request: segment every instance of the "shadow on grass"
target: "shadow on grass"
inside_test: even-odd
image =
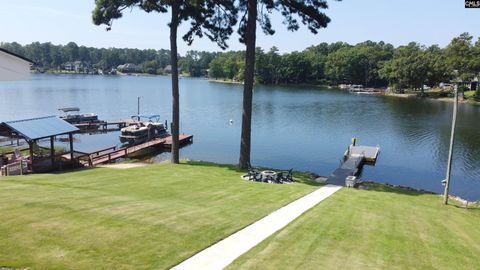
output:
[[[181,164],[193,166],[212,167],[221,168],[225,168],[234,172],[246,174],[248,172],[245,170],[241,170],[238,166],[231,164],[220,164],[211,162],[203,161],[193,161],[189,160],[191,161],[186,161]],[[311,179],[311,175],[307,172],[303,172],[293,171],[294,182],[314,186],[320,186],[325,185],[316,182]],[[260,171],[267,170],[271,170],[279,172],[284,170],[280,170],[271,168],[261,167],[255,167],[256,170]]]
[[[239,174],[246,174],[248,171],[239,169],[238,166],[231,164],[222,164],[204,161],[195,161],[190,160],[186,161],[182,161],[179,165],[180,166],[184,165],[193,166],[224,168]],[[321,186],[325,184],[318,183],[313,180],[309,172],[303,172],[293,171],[294,182],[308,185],[313,186]],[[36,173],[39,174],[46,174],[61,175],[65,174],[83,172],[83,171],[99,169],[95,167],[80,167],[78,168],[65,168],[62,170],[58,170],[50,172],[44,173]],[[284,170],[280,170],[271,168],[261,167],[255,167],[256,170],[260,171],[267,170],[271,170],[279,172]],[[160,165],[160,163],[153,163],[150,165]],[[166,164],[171,164],[169,163],[163,163]]]

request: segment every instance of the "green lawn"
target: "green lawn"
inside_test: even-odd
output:
[[[361,190],[343,189],[324,201],[235,261],[228,269],[440,269],[478,269],[480,265],[480,209],[463,209],[453,205],[443,206],[439,196],[416,193],[393,189],[378,185],[372,185],[370,190]]]
[[[476,91],[466,91],[464,94],[465,98],[473,100],[476,97],[477,93]]]
[[[179,165],[164,164],[124,170],[104,168],[85,170],[60,174],[49,174],[1,178],[0,183],[0,267],[30,267],[34,269],[163,269],[171,267],[194,254],[297,198],[317,188],[303,183],[287,185],[275,185],[249,182],[239,179],[241,174],[231,167],[199,163],[190,163]],[[308,181],[305,174],[302,181]]]
[[[465,91],[464,94],[465,97],[468,98],[473,98],[475,96],[476,92],[477,91]]]
[[[14,151],[18,148],[23,155],[28,155],[30,154],[28,146],[19,147],[7,146],[0,146],[0,154],[2,154],[12,152]],[[34,153],[37,154],[48,154],[50,153],[50,149],[46,147],[40,148],[41,147],[38,147],[34,148]],[[59,146],[54,146],[54,150],[57,152],[60,152],[65,151],[65,147]]]
[[[14,151],[15,149],[14,147],[6,146],[0,146],[0,154]]]

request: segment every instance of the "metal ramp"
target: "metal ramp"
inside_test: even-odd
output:
[[[360,146],[350,145],[346,151],[344,155],[344,161],[339,168],[338,168],[327,178],[326,183],[334,185],[345,186],[346,184],[346,178],[349,176],[359,176],[361,172],[363,167],[366,163],[371,164],[375,164],[379,154],[380,148],[378,147],[364,146]]]
[[[337,185],[341,186],[345,186],[345,179],[349,176],[358,176],[364,163],[365,163],[365,158],[362,156],[358,156],[356,157],[351,157],[349,158],[338,168],[328,177],[326,182],[329,184]]]

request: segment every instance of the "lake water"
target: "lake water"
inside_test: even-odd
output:
[[[382,147],[377,166],[365,166],[362,179],[415,187],[442,193],[441,180],[445,178],[452,109],[452,104],[438,101],[377,96],[353,95],[343,91],[305,87],[256,86],[254,94],[252,136],[252,165],[311,171],[321,175],[329,175],[339,164],[343,154],[353,136],[357,137],[360,144]],[[30,81],[0,82],[0,121],[19,119],[58,114],[59,107],[78,106],[85,113],[96,112],[102,120],[118,120],[136,114],[137,106],[137,96],[141,96],[141,113],[157,113],[171,122],[171,90],[169,77],[52,75],[34,75]],[[180,82],[181,132],[194,134],[194,143],[181,150],[181,157],[191,159],[233,164],[238,162],[242,104],[242,86],[212,83],[202,79],[181,78]],[[480,106],[459,104],[458,125],[451,188],[452,193],[468,199],[480,199]],[[97,135],[76,135],[75,149],[88,151],[119,144],[118,132]],[[169,159],[168,154],[160,154],[155,160]]]

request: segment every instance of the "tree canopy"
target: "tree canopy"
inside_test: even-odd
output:
[[[303,24],[307,26],[312,33],[316,34],[318,30],[327,26],[330,20],[323,12],[328,6],[326,0],[285,1],[286,0],[250,0],[246,1],[235,1],[238,5],[238,9],[241,15],[238,31],[240,35],[240,41],[246,45],[245,60],[243,101],[242,124],[242,130],[240,144],[240,150],[239,167],[243,169],[247,168],[250,161],[251,131],[251,127],[253,88],[255,77],[255,64],[258,60],[256,60],[256,42],[257,22],[266,35],[273,35],[274,31],[271,23],[270,16],[272,12],[277,11],[282,15],[284,24],[287,25],[288,30],[295,31],[299,29],[299,18]],[[297,67],[288,71],[295,82],[301,81],[303,73],[297,69],[305,68],[309,63],[302,55],[295,52],[288,56],[290,61]]]
[[[190,29],[183,35],[183,39],[191,46],[195,36],[202,37],[205,35],[210,39],[218,44],[222,48],[228,48],[226,41],[233,31],[232,27],[236,22],[236,12],[233,1],[179,1],[157,0],[96,0],[96,6],[92,13],[93,22],[98,25],[103,24],[107,25],[107,30],[111,29],[114,20],[122,17],[122,13],[125,9],[136,7],[148,13],[153,12],[166,13],[171,5],[175,3],[178,4],[178,23],[180,24],[185,21],[190,21]]]
[[[103,24],[107,25],[107,30],[111,29],[113,20],[117,19],[122,17],[122,13],[125,9],[136,7],[148,13],[151,12],[166,13],[170,10],[171,19],[169,23],[170,33],[170,46],[172,93],[172,119],[171,123],[172,143],[172,163],[179,163],[179,128],[180,124],[179,99],[178,66],[177,39],[178,28],[181,23],[186,21],[190,22],[189,30],[184,34],[183,38],[190,46],[193,41],[195,36],[201,37],[205,35],[211,40],[216,42],[220,48],[227,48],[226,41],[233,31],[233,27],[236,23],[236,8],[233,1],[181,0],[183,1],[167,0],[95,0],[95,8],[92,13],[92,17],[94,24],[99,25]]]
[[[480,69],[480,39],[475,42],[468,38],[462,41],[463,45],[458,47],[458,37],[450,42],[454,45],[442,48],[436,45],[426,47],[414,42],[416,49],[405,50],[405,46],[395,47],[388,43],[367,41],[352,46],[344,42],[324,43],[309,47],[302,51],[281,54],[276,46],[269,49],[256,48],[255,81],[262,84],[324,84],[333,85],[342,83],[353,84],[365,84],[372,87],[401,86],[395,77],[401,76],[403,80],[411,82],[416,79],[411,76],[418,76],[415,71],[421,64],[427,69],[423,79],[425,85],[432,87],[442,82],[448,82],[455,78],[454,70],[459,53],[453,51],[467,51],[459,61],[468,68],[459,67],[466,75],[465,82],[479,75]],[[72,42],[65,45],[35,42],[24,46],[12,41],[12,43],[0,43],[1,47],[34,60],[43,69],[61,69],[63,64],[70,61],[84,61],[99,69],[109,70],[123,64],[130,63],[138,65],[142,73],[161,74],[166,66],[170,64],[170,50],[144,50],[123,48],[94,48],[78,45]],[[179,58],[179,68],[192,76],[207,76],[216,79],[228,78],[243,81],[245,51],[205,52],[191,50]],[[410,83],[402,82],[403,88],[420,88]],[[404,65],[399,63],[401,55],[408,62]],[[425,62],[414,60],[421,50],[420,56]]]

